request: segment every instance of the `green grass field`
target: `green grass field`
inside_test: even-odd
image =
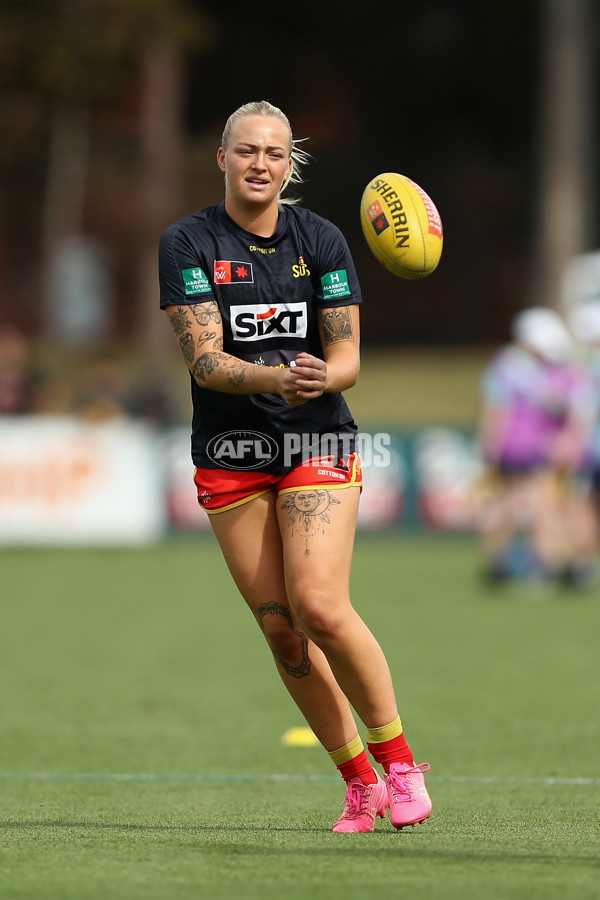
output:
[[[180,900],[184,898],[260,900],[376,897],[478,900],[595,900],[599,894],[599,597],[551,590],[543,594],[525,586],[489,593],[477,579],[477,547],[473,539],[407,535],[358,538],[353,581],[355,604],[382,642],[395,676],[405,729],[418,761],[429,761],[434,814],[425,825],[398,833],[382,819],[373,835],[334,835],[330,830],[344,795],[344,785],[321,747],[285,747],[280,740],[286,729],[303,723],[279,681],[263,640],[224,569],[212,538],[176,540],[148,550],[95,551],[5,550],[0,553],[3,616],[0,637],[2,675],[0,897],[4,900]]]

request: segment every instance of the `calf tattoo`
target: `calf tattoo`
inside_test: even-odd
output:
[[[296,678],[300,678],[309,674],[311,665],[308,653],[308,641],[304,633],[295,627],[289,611],[283,604],[276,601],[262,604],[258,609],[259,623],[264,632],[263,619],[269,615],[278,615],[283,617],[287,622],[292,632],[298,636],[300,641],[301,657],[301,663],[297,666],[293,666],[284,660],[274,652],[273,653],[275,658],[289,675]]]

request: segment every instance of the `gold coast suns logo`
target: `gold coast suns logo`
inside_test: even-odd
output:
[[[292,265],[292,269],[293,277],[297,278],[305,276],[310,276],[310,271],[307,266],[302,256],[300,256],[297,264]]]

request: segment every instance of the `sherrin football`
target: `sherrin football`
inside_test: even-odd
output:
[[[443,229],[440,215],[432,200],[420,186],[406,176],[396,173],[384,173],[373,179],[365,188],[361,199],[360,214],[362,229],[367,242],[375,256],[391,273],[406,279],[418,279],[426,277],[434,271],[440,261],[443,244]]]

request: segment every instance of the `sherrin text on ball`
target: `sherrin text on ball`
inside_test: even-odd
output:
[[[408,279],[418,279],[426,277],[434,271],[440,261],[443,244],[443,228],[440,215],[434,203],[425,191],[408,177],[397,173],[382,173],[369,182],[362,195],[360,207],[361,226],[368,245],[378,260],[393,274]]]

